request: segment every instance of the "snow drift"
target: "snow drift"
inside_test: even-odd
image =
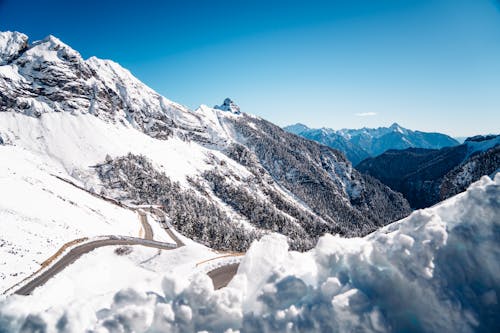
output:
[[[289,252],[285,238],[278,235],[270,235],[253,244],[242,261],[238,273],[227,288],[214,291],[209,277],[200,274],[186,282],[185,276],[166,276],[162,284],[163,294],[145,293],[132,289],[121,290],[115,294],[112,304],[106,309],[78,308],[69,304],[63,308],[48,307],[34,311],[30,297],[11,296],[0,304],[0,332],[22,332],[43,331],[78,332],[87,329],[97,332],[189,332],[193,331],[234,332],[305,332],[491,332],[498,331],[500,324],[498,299],[500,290],[500,174],[493,180],[485,176],[464,192],[432,208],[414,212],[411,216],[377,231],[363,238],[346,239],[330,235],[323,236],[315,248],[305,253]]]

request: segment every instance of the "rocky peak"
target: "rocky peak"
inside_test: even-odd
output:
[[[397,132],[403,134],[407,133],[407,130],[399,125],[398,123],[394,122],[389,128],[389,130],[393,132]]]
[[[28,37],[24,34],[17,32],[5,31],[7,32],[0,32],[0,65],[4,65],[10,62],[19,56],[19,54],[28,48]]]
[[[216,109],[230,112],[234,114],[239,114],[241,113],[240,108],[238,105],[234,103],[234,101],[229,98],[226,98],[223,103],[223,104],[219,106],[219,105],[214,106],[214,109]]]
[[[46,61],[54,63],[61,61],[68,62],[84,62],[80,54],[55,36],[49,35],[42,40],[34,42],[26,53],[26,57],[27,56],[33,59],[39,59],[42,61]]]
[[[389,128],[394,130],[401,129],[401,127],[398,123],[394,122]]]
[[[297,124],[287,126],[283,128],[287,131],[295,134],[299,134],[309,130],[309,128],[308,126],[301,123],[295,123]]]

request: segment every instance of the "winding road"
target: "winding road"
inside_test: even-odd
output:
[[[33,274],[29,277],[10,288],[6,292],[10,290],[16,289],[14,294],[23,295],[28,295],[32,293],[34,289],[44,284],[51,278],[62,271],[69,265],[73,263],[83,255],[101,247],[107,246],[126,245],[136,245],[159,249],[160,250],[171,250],[176,249],[185,245],[182,241],[171,229],[172,227],[165,217],[165,213],[160,209],[153,206],[143,206],[135,208],[127,206],[120,202],[89,191],[67,179],[54,175],[55,177],[72,185],[90,194],[110,202],[123,208],[134,210],[138,213],[140,223],[144,232],[143,238],[130,237],[126,236],[101,236],[102,239],[87,242],[74,247],[67,253],[46,269],[43,268]],[[212,279],[215,289],[219,289],[226,286],[236,274],[239,264],[230,264],[214,269],[206,274]],[[159,217],[162,227],[176,244],[154,241],[154,236],[152,228],[148,221],[145,210]],[[17,286],[27,280],[28,281],[16,290]],[[70,244],[76,241],[72,241],[64,245]]]
[[[93,241],[74,247],[66,254],[42,273],[15,291],[14,293],[20,295],[29,295],[36,288],[46,283],[51,278],[60,272],[69,265],[73,263],[83,255],[92,251],[99,247],[115,245],[139,245],[154,248],[168,250],[176,249],[178,245],[147,240],[146,242],[144,239],[131,237],[122,237],[108,236],[107,239]]]
[[[147,215],[144,211],[139,209],[138,211],[137,211],[139,215],[139,219],[141,223],[142,227],[144,231],[144,239],[151,240],[153,240],[154,235],[151,226],[148,222],[147,219]]]
[[[153,240],[153,231],[147,219],[147,214],[141,209],[137,210],[142,227],[144,231],[144,238],[140,238],[124,236],[102,236],[104,239],[95,240],[73,247],[70,251],[60,258],[52,265],[38,275],[34,274],[35,277],[17,289],[13,294],[24,295],[28,295],[32,293],[34,289],[44,284],[51,278],[73,263],[83,255],[101,247],[107,246],[126,245],[136,245],[159,249],[160,250],[171,250],[176,249],[185,245],[170,228],[170,226],[166,220],[162,211],[154,208],[149,208],[159,215],[161,220],[160,222],[170,237],[174,240],[175,244],[156,241]],[[231,264],[229,265],[220,267],[209,272],[206,274],[212,279],[215,290],[227,286],[236,273],[238,268],[238,264]]]

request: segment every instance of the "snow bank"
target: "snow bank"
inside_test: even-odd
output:
[[[165,277],[162,284],[163,293],[147,293],[133,289],[125,289],[116,293],[111,307],[97,310],[69,304],[63,308],[48,307],[42,311],[32,311],[23,297],[11,297],[0,303],[0,326],[6,332],[30,332],[42,328],[55,331],[74,332],[90,329],[99,332],[187,332],[204,330],[218,332],[239,330],[243,332],[388,332],[495,332],[500,325],[499,307],[500,277],[500,174],[494,180],[484,177],[465,192],[429,209],[417,211],[407,218],[386,227],[363,238],[345,239],[330,235],[323,236],[314,249],[306,253],[289,252],[284,236],[270,235],[254,243],[242,261],[237,275],[227,288],[215,292],[208,277],[200,274],[188,281],[181,275]]]

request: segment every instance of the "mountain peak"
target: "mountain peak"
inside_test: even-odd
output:
[[[50,42],[52,44],[64,44],[61,40],[53,35],[50,34],[44,38],[41,42]]]
[[[399,125],[399,124],[395,122],[388,128],[393,132],[398,132],[402,134],[407,133],[407,130]]]
[[[214,106],[214,109],[216,109],[230,112],[234,114],[241,114],[240,107],[229,97],[225,99],[222,105],[218,105]]]
[[[66,49],[76,53],[78,52],[72,48],[68,45],[66,44],[58,38],[52,35],[49,35],[40,41],[33,43],[33,46],[40,45],[46,45],[47,49],[55,51],[57,51],[61,49]]]
[[[19,54],[28,47],[28,38],[26,35],[19,32],[6,31],[4,32],[0,32],[0,65],[5,64],[18,57]]]
[[[310,129],[307,125],[300,123],[296,123],[296,124],[285,126],[284,129],[285,130],[289,132],[297,135],[306,131]]]
[[[78,52],[63,42],[58,38],[52,35],[48,35],[48,36],[41,40],[34,42],[30,47],[27,53],[31,56],[43,58],[43,59],[53,61],[61,60],[66,61],[72,61],[83,60]]]

